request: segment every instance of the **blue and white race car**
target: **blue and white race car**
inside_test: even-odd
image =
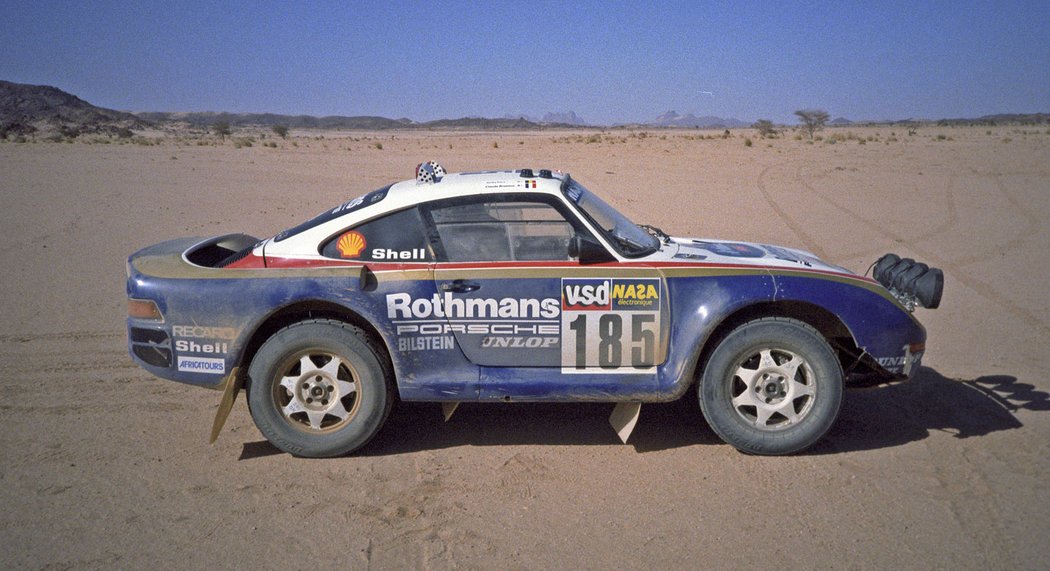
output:
[[[889,254],[876,261],[872,280],[827,263],[806,252],[769,245],[671,237],[653,226],[638,226],[565,173],[527,169],[448,174],[433,161],[419,165],[416,178],[374,190],[265,240],[239,234],[168,241],[140,250],[127,260],[128,348],[137,364],[159,377],[225,391],[211,432],[214,441],[239,390],[246,387],[251,414],[260,431],[278,448],[299,456],[322,457],[346,454],[363,446],[381,427],[395,400],[442,402],[447,420],[460,402],[617,402],[610,420],[625,443],[638,418],[641,403],[672,401],[694,387],[707,422],[724,441],[747,453],[776,455],[801,451],[818,441],[835,422],[847,381],[904,380],[916,372],[925,347],[926,331],[912,314],[916,306],[938,307],[943,285],[942,271]]]

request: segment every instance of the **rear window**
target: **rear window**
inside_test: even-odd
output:
[[[385,198],[391,185],[389,185],[352,200],[324,212],[290,229],[280,232],[273,240],[278,242],[330,221],[345,214],[356,211],[379,202]]]

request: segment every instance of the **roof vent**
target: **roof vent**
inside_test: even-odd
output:
[[[534,178],[535,174],[533,173],[532,169],[521,169],[520,172],[520,176],[523,178]]]
[[[446,173],[445,169],[440,165],[434,161],[428,161],[418,165],[416,169],[416,179],[418,183],[434,183],[439,181]]]

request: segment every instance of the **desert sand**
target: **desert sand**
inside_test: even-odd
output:
[[[825,129],[822,141],[758,138],[754,132],[650,131],[484,133],[438,132],[293,133],[287,141],[255,132],[253,146],[168,135],[152,144],[0,142],[0,396],[0,568],[437,568],[859,568],[1046,569],[1050,561],[1050,383],[1045,364],[1050,333],[1050,223],[1050,134],[1045,127]],[[612,405],[463,404],[448,424],[433,404],[400,404],[376,439],[356,455],[332,460],[302,460],[276,451],[256,431],[241,397],[216,445],[206,442],[220,394],[155,378],[133,365],[125,348],[125,258],[141,247],[169,238],[242,231],[262,238],[388,182],[410,178],[417,163],[432,158],[452,171],[524,167],[564,169],[633,217],[678,235],[755,241],[801,247],[861,273],[883,252],[897,252],[945,269],[947,283],[941,309],[917,311],[929,334],[924,367],[911,383],[847,391],[840,420],[823,441],[807,453],[782,459],[745,456],[719,441],[700,416],[694,391],[677,403],[645,406],[630,444],[622,445],[606,421]]]

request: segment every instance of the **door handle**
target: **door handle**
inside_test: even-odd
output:
[[[460,279],[456,279],[451,282],[446,282],[441,285],[441,290],[445,292],[463,293],[475,291],[480,288],[480,284]]]

